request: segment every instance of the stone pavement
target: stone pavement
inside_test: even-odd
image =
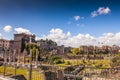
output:
[[[115,78],[111,79],[109,79],[96,77],[87,78],[89,77],[84,77],[83,80],[120,80],[118,79],[113,79]]]
[[[2,76],[0,76],[0,80],[16,80],[14,79]]]

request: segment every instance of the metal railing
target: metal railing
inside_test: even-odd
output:
[[[0,74],[4,76],[5,77],[11,77],[15,78],[15,76],[19,75],[23,75],[25,79],[26,80],[120,80],[120,68],[99,68],[89,67],[79,66],[75,66],[61,67],[52,65],[50,66],[42,65],[38,66],[30,64],[24,64],[10,63],[12,64],[8,63],[4,63],[1,67],[0,65]],[[18,80],[20,80],[19,78]]]
[[[10,63],[12,64],[5,63],[4,62],[2,66],[0,66],[0,75],[4,76],[4,78],[7,77],[17,78],[21,77],[19,78],[24,78],[24,80],[44,80],[44,74],[42,70],[40,69],[34,69],[35,66],[31,64],[26,64],[28,65],[24,64],[18,64]],[[16,77],[17,76],[19,77]]]

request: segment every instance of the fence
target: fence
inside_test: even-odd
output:
[[[0,75],[3,75],[5,77],[10,77],[15,78],[19,80],[44,80],[44,74],[43,70],[39,69],[34,69],[34,67],[36,67],[31,64],[24,65],[22,64],[17,64],[13,63],[9,64],[10,63],[4,63],[3,66],[0,66]]]
[[[120,80],[120,68],[95,68],[91,67],[77,66],[60,67],[56,66],[52,65],[54,66],[47,66],[45,65],[37,66],[30,64],[18,64],[14,63],[8,64],[10,63],[4,63],[3,66],[0,66],[0,74],[4,76],[4,77],[8,77],[17,78],[19,80]],[[20,77],[17,77],[18,76]]]

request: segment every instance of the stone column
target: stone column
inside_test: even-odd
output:
[[[62,54],[64,54],[64,45],[62,45]]]
[[[18,63],[20,63],[20,48],[18,51]]]
[[[58,80],[63,80],[64,76],[63,72],[60,70],[57,71],[57,76]]]
[[[16,50],[14,48],[13,57],[13,61],[15,64],[16,58]]]
[[[36,49],[36,60],[35,65],[39,64],[38,63],[38,49]]]
[[[4,53],[4,61],[6,64],[7,60],[7,50],[5,50]]]
[[[26,61],[25,57],[27,52],[26,53],[26,49],[24,49],[23,54],[23,62],[25,65]]]
[[[32,62],[32,49],[30,49],[29,61],[31,64]]]
[[[9,50],[9,63],[11,63],[11,57],[12,59],[11,55],[12,57],[12,52],[13,51]]]

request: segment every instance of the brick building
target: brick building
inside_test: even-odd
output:
[[[0,50],[10,49],[9,48],[9,40],[4,39],[0,39]]]
[[[66,52],[64,51],[68,51],[70,50],[66,50],[70,48],[65,48],[64,45],[58,46],[57,43],[51,40],[46,39],[46,40],[41,39],[41,40],[36,41],[37,46],[41,48],[41,50],[42,48],[44,53],[45,53],[53,51],[57,51],[58,54],[64,54]]]
[[[13,49],[20,50],[22,53],[24,49],[26,44],[28,43],[35,42],[35,35],[29,34],[21,33],[19,34],[14,34],[14,40],[11,40],[10,43],[10,49],[13,50]]]

